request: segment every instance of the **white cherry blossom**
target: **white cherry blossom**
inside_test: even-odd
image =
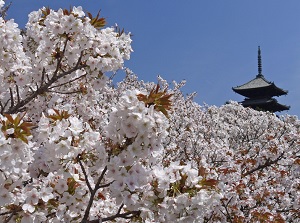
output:
[[[102,27],[104,20],[100,15],[92,16],[79,6],[67,10],[61,9],[56,11],[45,7],[30,13],[26,29],[21,32],[14,20],[0,19],[0,148],[0,222],[52,222],[83,222],[87,223],[102,222],[261,222],[298,222],[300,202],[300,149],[300,122],[296,116],[286,116],[278,117],[272,113],[255,111],[233,102],[220,107],[212,106],[202,107],[193,101],[194,93],[184,96],[181,90],[186,81],[171,84],[159,76],[157,84],[140,80],[133,72],[124,66],[131,53],[131,34],[112,27]],[[116,84],[108,75],[118,75],[121,68],[127,76]],[[0,0],[0,10],[5,1]]]

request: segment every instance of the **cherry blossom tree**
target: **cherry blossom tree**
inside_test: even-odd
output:
[[[209,186],[217,184],[215,188],[222,196],[214,210],[207,212],[204,222],[297,222],[300,218],[300,213],[299,209],[300,199],[299,163],[300,159],[299,122],[298,118],[293,116],[278,117],[271,113],[258,111],[248,108],[244,108],[235,102],[219,107],[211,106],[206,108],[202,108],[191,101],[182,101],[179,107],[173,107],[184,112],[178,112],[175,116],[171,126],[174,131],[169,133],[164,161],[170,163],[178,159],[183,163],[190,163],[197,169],[200,176],[210,179]]]
[[[0,129],[0,222],[78,222],[87,223],[110,222],[292,222],[300,220],[300,155],[299,120],[292,116],[278,117],[273,114],[246,109],[234,102],[220,107],[210,106],[202,107],[193,101],[194,94],[184,96],[181,91],[184,82],[170,84],[159,76],[158,83],[140,81],[132,71],[124,67],[124,61],[130,59],[131,49],[131,35],[117,28],[105,27],[105,19],[84,12],[81,7],[74,7],[69,10],[43,8],[30,14],[25,30],[21,31],[13,20],[0,19]],[[114,84],[108,75],[124,69],[126,76],[121,82]],[[4,10],[4,2],[0,0],[0,9]]]

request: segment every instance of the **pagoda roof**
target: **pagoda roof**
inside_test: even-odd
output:
[[[272,98],[260,98],[258,99],[246,99],[242,102],[240,103],[245,107],[250,107],[254,109],[260,109],[266,111],[274,112],[278,112],[286,110],[289,110],[290,106],[283,105],[279,103],[278,102],[276,99]]]
[[[242,85],[235,87],[232,88],[235,92],[249,98],[269,97],[276,96],[285,95],[289,92],[276,86],[273,82],[268,82],[270,81],[266,80],[262,74],[258,74],[255,78],[248,82]]]

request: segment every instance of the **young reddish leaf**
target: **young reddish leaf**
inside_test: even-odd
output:
[[[28,141],[27,137],[31,135],[31,131],[30,131],[33,124],[28,122],[21,122],[23,119],[25,115],[25,113],[21,114],[18,114],[15,119],[9,114],[4,114],[4,115],[7,119],[7,121],[1,120],[2,124],[1,130],[4,134],[6,138],[17,138],[21,140],[26,143],[28,143]],[[7,132],[5,132],[9,129],[13,129],[13,133],[11,134],[7,134]]]
[[[98,194],[98,198],[102,200],[106,200],[106,198],[100,191]]]
[[[13,117],[9,114],[4,114],[4,115],[11,124],[15,123],[14,122],[14,121]]]
[[[87,11],[88,16],[91,20],[90,21],[91,25],[92,25],[97,29],[104,27],[106,25],[106,21],[105,18],[99,18],[100,14],[100,12],[99,10],[96,16],[96,17],[93,18],[92,14],[88,12]]]
[[[217,183],[218,185],[218,180],[212,179],[204,179],[206,178],[202,179],[200,182],[200,185],[204,188],[212,188],[216,187]]]
[[[52,110],[57,114],[49,115],[47,117],[52,119],[54,121],[60,120],[61,121],[62,119],[66,119],[70,117],[72,115],[68,114],[68,111],[64,111],[64,110],[60,112],[59,110],[55,109]]]
[[[166,89],[163,91],[158,91],[160,90],[160,86],[158,83],[150,92],[148,96],[143,94],[138,94],[137,96],[138,100],[142,101],[144,102],[146,107],[150,107],[150,106],[154,105],[154,109],[161,112],[167,117],[168,117],[168,113],[167,110],[171,110],[171,102],[170,98],[171,98],[173,94],[167,94]]]
[[[18,135],[17,139],[18,138],[27,144],[28,144],[28,139],[22,134]]]
[[[18,114],[16,118],[14,120],[14,125],[17,126],[18,126],[21,121],[24,117],[26,113],[23,113],[23,115]]]

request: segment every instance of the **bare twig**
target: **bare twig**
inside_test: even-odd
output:
[[[117,218],[130,219],[132,218],[140,215],[141,211],[137,210],[139,211],[130,211],[122,213],[121,212],[124,206],[124,204],[121,204],[121,205],[118,210],[116,214],[109,217],[103,218],[100,220],[103,222],[115,220]],[[99,219],[95,219],[97,220],[93,220],[86,222],[89,223],[98,223],[99,221]]]
[[[99,188],[104,188],[109,186],[116,180],[114,180],[110,182],[109,183],[100,185]]]
[[[3,106],[1,102],[1,114],[3,114],[5,109],[7,106],[10,100],[11,99],[8,99]]]
[[[79,90],[68,92],[52,91],[49,90],[48,92],[50,92],[60,94],[70,94],[79,93],[82,91]]]
[[[76,66],[68,71],[63,73],[59,75],[54,76],[46,83],[37,89],[35,90],[31,89],[33,90],[33,93],[31,94],[26,98],[19,103],[15,105],[10,107],[5,113],[12,114],[18,112],[20,109],[21,108],[27,104],[39,95],[44,93],[48,91],[50,86],[54,83],[59,79],[70,74],[79,69],[86,67],[86,65],[82,65],[76,64],[79,66]]]
[[[226,217],[229,222],[233,223],[232,218],[231,220],[231,216],[227,207],[228,207],[228,205],[231,201],[233,197],[232,196],[226,204],[225,204],[223,200],[221,200],[222,204],[225,209],[226,213],[226,215],[222,212]]]
[[[84,167],[81,161],[81,156],[82,155],[78,154],[77,159],[78,162],[84,175],[86,183],[89,189],[90,193],[94,192],[93,191],[93,190],[88,179],[88,176]]]
[[[94,197],[98,189],[102,187],[100,186],[101,182],[104,178],[104,176],[107,170],[107,166],[106,165],[104,169],[103,169],[101,174],[100,177],[99,177],[94,189],[91,191],[89,192],[91,193],[89,202],[85,211],[84,217],[83,218],[81,222],[82,223],[89,223],[88,219],[91,207],[93,203],[94,199]]]
[[[53,77],[57,76],[62,60],[65,53],[68,41],[68,37],[67,36],[65,41],[63,50],[61,54],[57,60],[57,64],[56,69],[54,72]]]
[[[212,213],[209,218],[204,217],[206,218],[204,218],[204,223],[208,223],[213,217],[214,215],[214,211],[212,211]]]
[[[272,160],[268,158],[264,164],[259,165],[255,168],[246,172],[247,173],[242,174],[242,177],[244,177],[253,173],[256,171],[261,170],[272,165],[273,164],[277,163],[279,160],[283,158],[284,152],[282,153],[274,160]]]
[[[67,84],[71,83],[77,80],[82,78],[83,77],[87,76],[87,72],[86,74],[82,75],[67,82],[60,84],[49,87],[49,89],[55,88],[66,85]]]
[[[7,6],[3,7],[0,11],[0,18],[1,16],[4,20],[6,18],[7,12],[10,7],[12,3],[11,1]]]
[[[102,219],[102,222],[110,221],[115,219],[118,218],[130,219],[132,218],[140,215],[141,211],[140,210],[138,211],[131,211],[120,214],[118,214],[105,218]],[[96,223],[96,221],[91,221],[88,223]]]
[[[97,189],[101,188],[100,184],[103,179],[105,174],[106,174],[107,168],[107,167],[106,165],[102,172],[99,178],[98,179],[98,180],[95,186],[95,190],[99,190]]]
[[[49,91],[49,87],[58,80],[76,71],[86,67],[87,65],[83,63],[83,65],[81,62],[83,54],[83,50],[81,53],[75,66],[67,71],[60,73],[59,72],[61,63],[66,50],[67,45],[68,41],[67,37],[64,46],[64,48],[60,56],[57,60],[57,64],[56,69],[53,74],[51,78],[45,73],[45,69],[43,69],[42,74],[42,78],[40,86],[37,85],[35,90],[31,88],[32,92],[32,93],[28,95],[25,99],[21,100],[16,104],[14,104],[12,91],[10,88],[11,98],[11,106],[5,112],[5,106],[1,106],[1,113],[6,113],[11,114],[19,112],[22,108],[23,107],[38,96],[48,91]],[[47,83],[45,81],[45,74],[48,80]]]
[[[43,68],[41,80],[41,84],[40,87],[44,84],[45,72],[46,74],[45,68]]]
[[[14,105],[13,93],[11,87],[9,89],[10,93],[11,107],[15,106]]]
[[[19,88],[17,84],[16,86],[17,98],[17,102],[20,103],[20,101]]]
[[[5,220],[3,223],[9,223],[13,216],[18,212],[22,211],[22,207],[20,205],[19,207],[11,211],[6,212],[2,213],[0,213],[0,215],[9,215]]]

